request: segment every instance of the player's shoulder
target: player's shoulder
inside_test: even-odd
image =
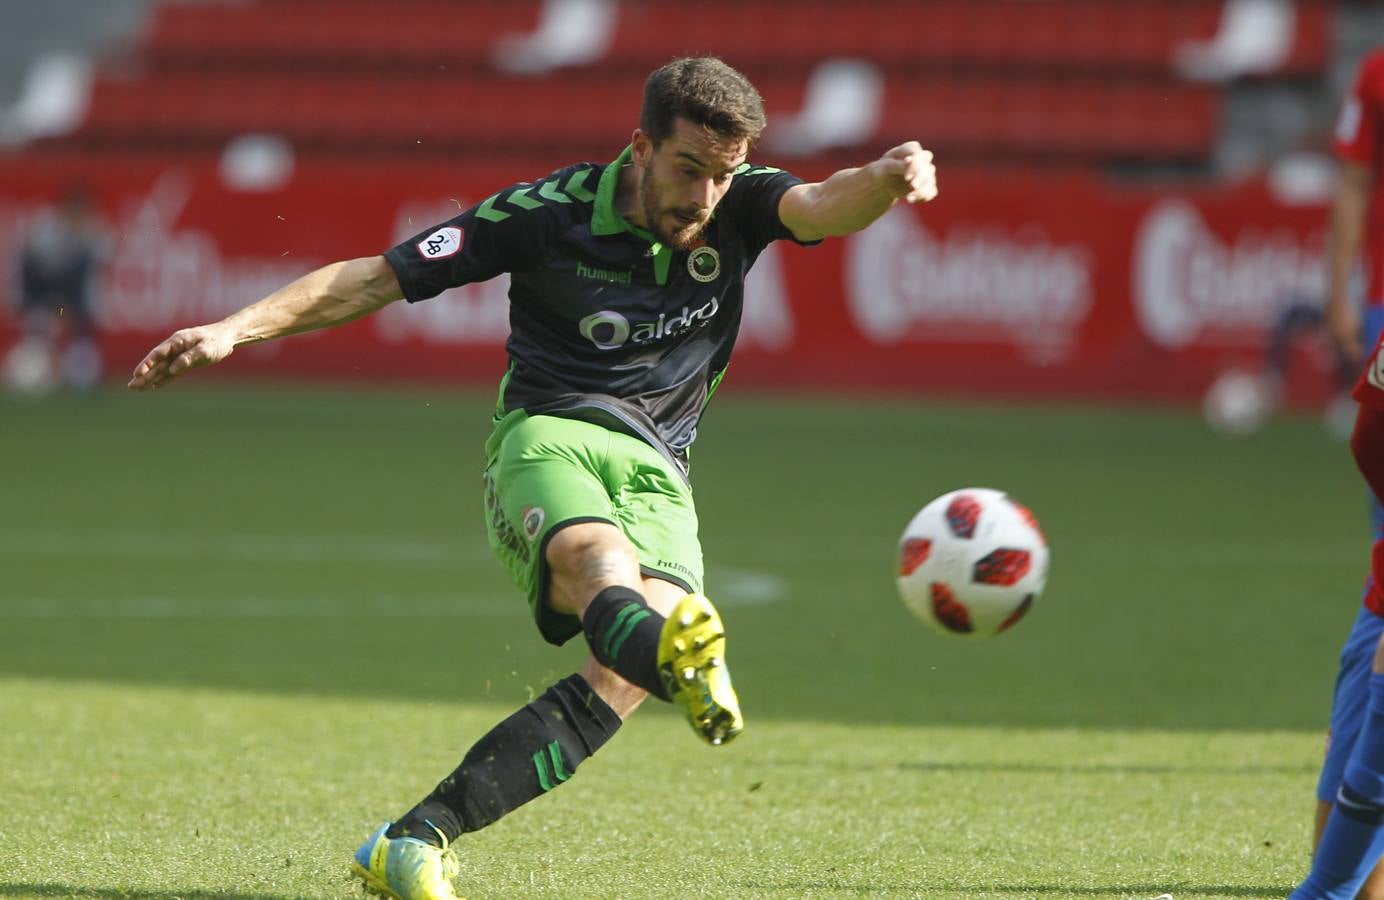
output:
[[[781,167],[758,162],[751,162],[747,161],[735,169],[733,173],[733,185],[737,182],[744,184],[750,184],[757,180],[761,181],[770,178],[787,176],[792,177]]]
[[[539,196],[560,208],[591,207],[595,200],[598,185],[607,165],[602,163],[580,162],[555,170],[537,182]]]
[[[535,180],[514,183],[489,196],[476,207],[474,214],[476,219],[498,224],[505,223],[511,228],[529,226],[538,228],[559,227],[577,219],[589,218],[597,186],[603,166],[591,163],[578,163],[551,172]]]
[[[789,186],[801,180],[781,167],[761,162],[745,162],[733,171],[731,185],[727,193],[727,199],[734,205],[757,198],[772,199]]]

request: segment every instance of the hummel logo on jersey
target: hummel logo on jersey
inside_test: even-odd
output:
[[[446,258],[454,255],[462,249],[464,233],[461,228],[454,226],[446,226],[439,229],[416,245],[418,252],[423,258],[431,260]]]
[[[665,314],[660,314],[656,321],[632,324],[627,317],[615,311],[605,310],[587,316],[579,322],[580,333],[600,350],[617,349],[630,342],[637,344],[674,336],[705,324],[719,311],[719,300],[713,296],[706,304],[694,310],[684,305],[680,315],[669,317]]]
[[[586,266],[585,264],[577,262],[576,274],[581,277],[605,281],[620,284],[631,284],[631,272],[622,272]]]

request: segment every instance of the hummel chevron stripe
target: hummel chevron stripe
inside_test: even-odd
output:
[[[539,208],[544,205],[543,200],[570,205],[572,198],[582,202],[592,202],[595,198],[595,194],[583,186],[592,169],[584,169],[572,174],[560,188],[556,179],[545,181],[538,185],[535,192],[542,200],[530,196],[530,192],[535,190],[534,186],[519,188],[511,191],[503,198],[503,202],[525,211]],[[479,205],[475,213],[476,217],[497,223],[508,219],[512,213],[496,208],[496,204],[501,198],[501,194],[497,193],[489,197]]]
[[[553,789],[556,785],[564,782],[571,777],[571,773],[566,770],[558,741],[554,740],[548,744],[546,748],[535,753],[532,757],[540,785],[545,792]]]

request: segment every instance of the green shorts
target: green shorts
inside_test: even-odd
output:
[[[549,539],[565,526],[583,522],[604,521],[618,526],[635,546],[643,575],[661,578],[691,592],[703,591],[703,565],[693,498],[687,481],[659,451],[641,439],[578,420],[546,415],[529,416],[520,409],[505,416],[487,442],[484,487],[489,544],[518,587],[526,594],[538,628],[547,641],[560,645],[582,631],[578,618],[553,611],[545,601],[548,576],[545,552]]]

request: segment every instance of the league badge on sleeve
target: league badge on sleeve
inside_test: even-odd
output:
[[[451,257],[461,250],[463,245],[464,233],[461,228],[454,226],[447,226],[438,229],[416,245],[418,252],[424,259],[433,260]]]

